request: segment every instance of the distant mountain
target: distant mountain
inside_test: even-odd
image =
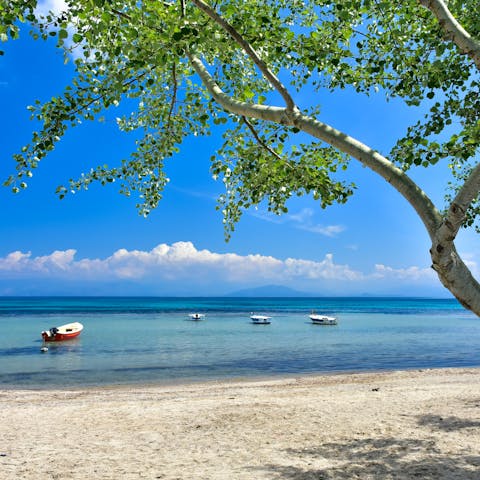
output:
[[[313,296],[312,294],[295,290],[288,287],[283,286],[279,285],[269,285],[265,286],[239,290],[226,295],[228,297],[309,297]]]

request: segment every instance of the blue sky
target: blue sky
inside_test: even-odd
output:
[[[318,296],[381,295],[449,296],[430,268],[429,243],[426,232],[410,206],[385,182],[353,161],[346,175],[358,185],[358,191],[347,204],[323,210],[310,198],[295,199],[288,204],[289,213],[281,217],[274,217],[261,208],[245,213],[229,243],[225,243],[221,213],[215,210],[216,197],[223,192],[223,183],[212,179],[209,169],[209,158],[215,147],[220,145],[220,135],[188,140],[179,155],[167,162],[166,171],[170,180],[159,208],[147,218],[140,217],[135,210],[135,199],[119,195],[115,186],[95,187],[60,200],[53,194],[57,186],[101,163],[111,164],[129,155],[134,140],[118,131],[114,119],[122,113],[121,107],[110,112],[105,123],[88,123],[70,131],[38,168],[25,191],[15,196],[5,187],[0,188],[0,295],[224,295],[240,289],[268,285],[282,285]],[[36,99],[45,100],[61,92],[73,74],[71,65],[64,65],[61,54],[50,44],[32,41],[25,31],[20,40],[2,45],[6,53],[0,60],[0,138],[1,150],[0,177],[2,181],[14,170],[12,155],[28,142],[34,126],[26,109]],[[396,101],[385,104],[380,93],[368,99],[344,92],[339,95],[318,94],[323,110],[322,119],[386,154],[417,113]],[[414,172],[413,177],[440,207],[448,173],[443,166]],[[456,245],[476,275],[480,252],[474,233],[462,232]],[[314,94],[307,92],[296,97],[298,104],[306,106]]]

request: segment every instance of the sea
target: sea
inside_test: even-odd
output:
[[[335,373],[480,366],[480,319],[451,299],[398,298],[227,298],[82,297],[0,297],[0,388],[44,389],[123,385],[185,383],[202,381]],[[41,330],[77,321],[85,325],[82,334],[75,340],[48,344],[48,351],[42,353]],[[334,326],[313,325],[308,316],[312,312],[337,316],[338,324]],[[270,325],[255,325],[249,320],[252,312],[273,317]],[[191,321],[188,315],[194,312],[205,314],[204,321]]]

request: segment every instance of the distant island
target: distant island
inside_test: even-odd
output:
[[[244,289],[232,292],[224,296],[227,297],[312,297],[319,296],[313,294],[295,290],[291,288],[285,286],[277,285],[266,285],[266,286]]]

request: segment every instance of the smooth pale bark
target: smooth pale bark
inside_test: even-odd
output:
[[[466,211],[473,200],[477,197],[480,190],[480,165],[476,165],[453,201],[439,228],[435,232],[432,242],[432,247],[430,251],[433,263],[432,267],[437,273],[443,285],[453,293],[460,303],[480,316],[480,286],[459,256],[455,248],[454,241],[459,229],[465,220]]]
[[[476,41],[458,22],[452,14],[443,0],[419,0],[419,3],[428,9],[434,14],[445,33],[446,37],[454,42],[464,54],[468,55],[475,63],[478,69],[480,69],[480,42]]]

